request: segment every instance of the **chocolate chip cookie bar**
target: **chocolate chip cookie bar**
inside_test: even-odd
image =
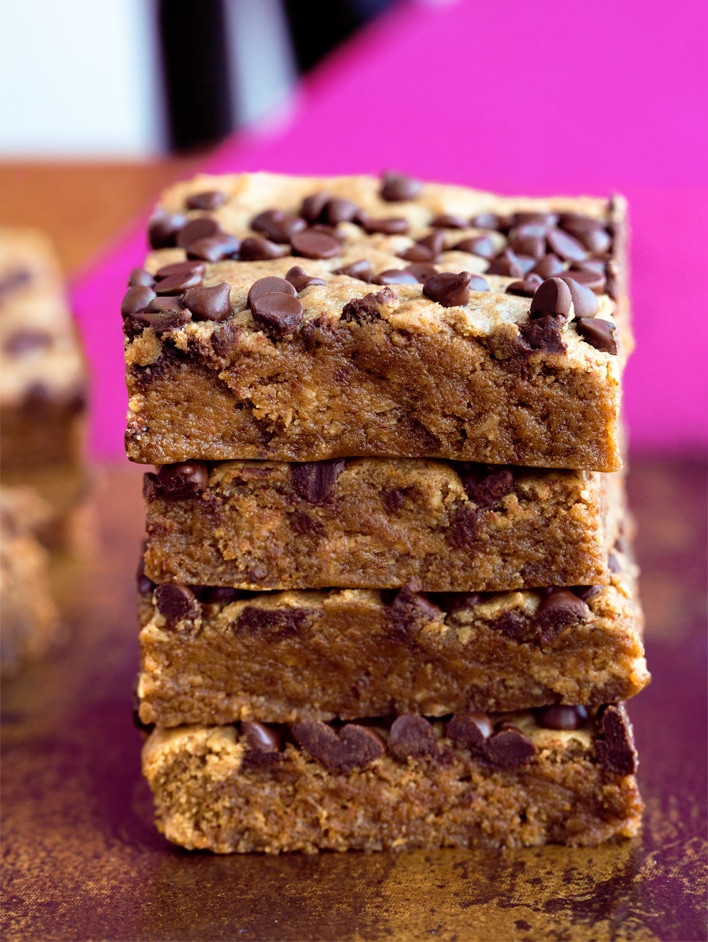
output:
[[[632,342],[625,280],[625,213],[622,199],[516,199],[389,174],[382,177],[290,177],[266,174],[199,177],[166,190],[149,227],[150,251],[143,269],[134,270],[122,305],[129,403],[126,449],[132,461],[157,464],[232,459],[311,461],[348,457],[433,457],[482,463],[608,471],[621,468],[620,424],[621,376]]]
[[[79,467],[82,462],[86,419],[87,367],[75,324],[67,305],[62,277],[53,247],[43,234],[34,230],[0,228],[0,460],[2,471],[32,469],[49,465]]]
[[[146,574],[154,581],[254,589],[394,587],[413,580],[425,591],[490,591],[552,585],[591,585],[609,582],[608,555],[619,534],[625,508],[623,474],[493,466],[414,459],[349,459],[312,463],[233,461],[210,465],[197,461],[167,466],[145,475],[144,491],[147,507]]]
[[[50,511],[36,492],[29,488],[12,488],[2,485],[0,489],[0,609],[3,615],[0,630],[0,672],[4,675],[15,673],[26,661],[42,656],[58,637],[60,629],[59,615],[50,591],[48,554],[37,538],[37,531],[44,523]]]
[[[170,841],[189,849],[207,849],[218,853],[341,850],[398,850],[481,844],[508,848],[548,844],[593,845],[617,837],[633,836],[639,830],[642,806],[635,779],[637,761],[631,726],[623,704],[610,704],[593,711],[571,706],[497,715],[463,712],[436,721],[414,714],[379,721],[330,725],[314,720],[278,728],[259,722],[244,722],[234,726],[190,726],[152,732],[143,748],[143,771],[154,794],[157,826]]]
[[[642,615],[635,592],[635,568],[619,551],[611,556],[611,584],[602,586],[491,593],[421,593],[409,584],[398,590],[343,590],[252,593],[230,589],[180,586],[169,582],[155,587],[144,575],[140,578],[141,664],[138,686],[140,720],[166,727],[194,723],[227,723],[256,717],[265,722],[291,722],[304,719],[345,719],[408,712],[437,716],[463,709],[501,711],[560,703],[594,705],[635,695],[649,683],[642,640]]]

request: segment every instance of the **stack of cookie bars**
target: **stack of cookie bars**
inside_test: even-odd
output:
[[[149,224],[150,252],[143,268],[133,271],[123,303],[129,406],[126,446],[130,460],[157,466],[144,477],[147,539],[139,583],[140,640],[139,717],[148,729],[142,768],[154,794],[158,828],[180,846],[224,852],[498,845],[591,844],[638,832],[642,808],[635,777],[637,758],[624,702],[648,683],[622,472],[621,375],[632,344],[626,286],[625,210],[621,199],[515,199],[388,173],[376,177],[304,178],[259,174],[196,178],[167,189]]]

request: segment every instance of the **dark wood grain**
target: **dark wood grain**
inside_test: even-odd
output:
[[[142,535],[141,469],[127,465],[96,468],[97,547],[60,570],[60,588],[69,636],[61,649],[4,685],[2,701],[2,810],[3,876],[2,939],[7,940],[233,940],[455,939],[460,940],[702,940],[706,938],[706,517],[706,459],[665,460],[634,455],[630,476],[630,495],[637,522],[652,685],[630,704],[641,758],[640,781],[647,807],[644,831],[636,840],[593,849],[546,848],[497,854],[481,850],[365,855],[216,856],[182,851],[167,844],[152,826],[151,798],[138,770],[141,734],[132,722],[132,688],[138,666],[134,576]]]

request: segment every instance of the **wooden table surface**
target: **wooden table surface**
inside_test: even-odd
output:
[[[67,629],[66,642],[48,657],[3,684],[1,794],[3,890],[0,930],[3,940],[420,940],[705,940],[708,936],[706,905],[708,778],[706,774],[706,457],[663,458],[640,453],[631,455],[630,503],[638,522],[637,553],[642,570],[641,591],[647,618],[647,655],[654,682],[630,704],[640,757],[639,782],[647,805],[643,833],[634,840],[593,849],[546,848],[500,853],[483,850],[269,857],[189,853],[168,845],[153,827],[150,795],[139,771],[140,733],[132,723],[133,689],[138,661],[134,574],[143,532],[140,468],[124,463],[94,467],[95,541],[85,553],[59,567],[58,591]],[[69,273],[76,270],[138,212],[151,202],[156,189],[186,172],[183,160],[162,165],[85,167],[0,165],[0,222],[43,224],[55,237]]]

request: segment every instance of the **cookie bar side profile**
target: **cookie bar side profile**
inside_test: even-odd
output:
[[[169,234],[151,229],[154,249],[142,271],[133,273],[123,304],[129,406],[126,448],[132,461],[163,464],[188,460],[244,458],[308,461],[348,456],[435,457],[478,462],[612,471],[622,467],[619,422],[621,373],[632,341],[628,325],[617,318],[620,307],[609,279],[610,213],[607,201],[501,201],[511,214],[492,231],[481,211],[494,198],[432,184],[423,186],[420,196],[390,207],[373,178],[332,179],[330,189],[351,195],[352,214],[341,215],[343,196],[329,199],[338,208],[315,213],[313,203],[323,180],[247,175],[225,179],[209,213],[190,208],[203,204],[202,179],[180,193],[182,217],[171,200],[158,221],[175,225]],[[599,238],[585,246],[570,231],[582,217]],[[533,224],[542,234],[520,255],[525,228]],[[478,214],[453,217],[454,199],[467,211],[478,208]],[[274,200],[288,198],[290,209],[272,207]]]
[[[642,638],[643,617],[636,597],[633,568],[625,560],[609,586],[483,594],[471,593],[424,594],[409,586],[386,592],[367,590],[292,591],[265,593],[165,584],[156,587],[141,576],[139,714],[144,723],[172,726],[194,723],[225,723],[256,717],[268,723],[384,715],[393,711],[440,715],[460,709],[505,710],[558,703],[598,704],[607,700],[632,697],[649,683]]]
[[[612,839],[635,836],[640,826],[642,804],[634,774],[637,764],[630,723],[622,704],[611,704],[589,714],[582,708],[567,707],[565,717],[549,717],[527,712],[509,715],[459,714],[436,723],[419,716],[400,716],[388,722],[345,724],[335,728],[315,721],[277,729],[256,721],[229,727],[185,727],[151,732],[143,750],[143,770],[154,795],[157,826],[169,840],[189,849],[208,849],[217,853],[339,850],[398,850],[482,844],[508,848],[556,843],[591,846]]]

